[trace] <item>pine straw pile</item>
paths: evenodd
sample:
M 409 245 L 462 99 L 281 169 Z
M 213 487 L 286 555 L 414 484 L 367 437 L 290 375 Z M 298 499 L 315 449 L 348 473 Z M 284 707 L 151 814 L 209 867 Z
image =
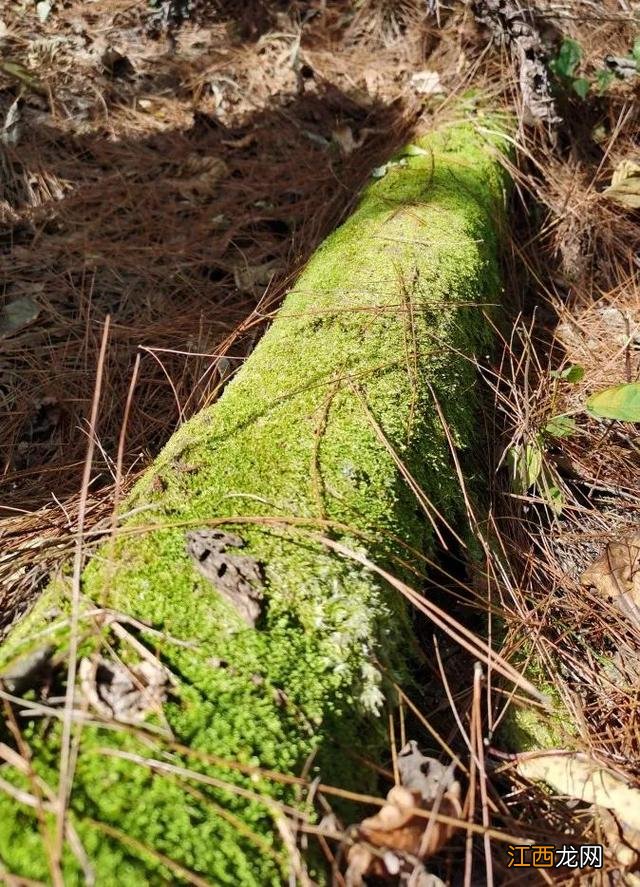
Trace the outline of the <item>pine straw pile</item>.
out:
M 111 323 L 87 519 L 87 547 L 111 524 L 114 488 L 125 489 L 180 422 L 214 399 L 254 342 L 298 267 L 347 212 L 370 171 L 404 139 L 418 113 L 429 113 L 469 86 L 485 88 L 518 114 L 522 109 L 517 66 L 508 49 L 477 24 L 472 8 L 402 0 L 363 0 L 357 3 L 250 3 L 234 15 L 235 4 L 159 4 L 157 9 L 120 0 L 56 3 L 44 21 L 17 2 L 2 10 L 0 92 L 4 123 L 0 143 L 0 254 L 5 300 L 19 305 L 19 318 L 3 316 L 0 448 L 4 470 L 0 532 L 0 628 L 16 617 L 72 548 L 97 355 L 107 314 Z M 522 125 L 518 131 L 513 240 L 506 262 L 515 321 L 494 364 L 480 367 L 496 409 L 490 433 L 496 471 L 490 518 L 483 525 L 487 569 L 469 584 L 459 563 L 446 564 L 434 593 L 466 601 L 471 625 L 476 611 L 499 613 L 501 648 L 571 714 L 552 730 L 559 746 L 586 753 L 634 789 L 640 778 L 640 638 L 639 447 L 635 425 L 596 419 L 584 410 L 588 394 L 612 384 L 638 380 L 640 372 L 639 226 L 637 213 L 603 193 L 622 162 L 633 160 L 640 132 L 636 77 L 614 79 L 600 94 L 595 79 L 611 58 L 628 58 L 637 29 L 626 2 L 538 4 L 537 27 L 552 57 L 568 36 L 581 48 L 574 70 L 554 81 L 560 122 L 551 132 Z M 575 870 L 509 869 L 506 845 L 532 840 L 540 844 L 605 843 L 604 871 L 583 873 L 581 883 L 640 883 L 640 837 L 566 781 L 550 794 L 525 777 L 522 760 L 505 760 L 498 731 L 507 701 L 490 673 L 481 676 L 467 656 L 423 627 L 426 691 L 401 692 L 400 720 L 390 719 L 389 779 L 397 778 L 397 749 L 414 734 L 422 747 L 453 754 L 466 792 L 454 818 L 468 826 L 447 832 L 428 868 L 451 883 L 569 883 Z M 330 841 L 343 827 L 331 817 L 321 841 L 341 885 L 341 853 Z M 511 476 L 506 466 L 529 452 L 539 464 L 534 472 Z M 573 86 L 580 77 L 593 83 L 584 99 Z

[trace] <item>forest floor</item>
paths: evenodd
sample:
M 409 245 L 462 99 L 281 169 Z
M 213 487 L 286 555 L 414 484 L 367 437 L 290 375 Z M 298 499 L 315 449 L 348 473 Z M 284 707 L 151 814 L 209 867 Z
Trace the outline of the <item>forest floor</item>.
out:
M 370 172 L 402 144 L 418 121 L 438 119 L 465 90 L 482 88 L 520 121 L 515 138 L 513 226 L 504 261 L 512 323 L 496 356 L 480 367 L 485 395 L 495 406 L 489 429 L 496 466 L 488 525 L 498 545 L 482 583 L 505 618 L 502 654 L 528 661 L 537 678 L 572 714 L 561 745 L 590 755 L 632 788 L 640 781 L 640 484 L 638 425 L 595 417 L 584 408 L 588 396 L 608 386 L 640 380 L 639 192 L 637 141 L 640 131 L 637 9 L 622 0 L 537 5 L 539 27 L 554 67 L 559 117 L 551 133 L 524 121 L 516 62 L 466 5 L 410 0 L 218 3 L 183 3 L 184 21 L 172 20 L 170 3 L 147 6 L 143 0 L 5 2 L 0 13 L 0 261 L 4 306 L 0 311 L 0 631 L 21 615 L 73 547 L 97 358 L 107 314 L 111 323 L 86 524 L 89 536 L 111 521 L 114 486 L 127 488 L 180 423 L 211 402 L 257 340 L 294 276 L 326 235 L 347 215 Z M 582 876 L 580 883 L 640 883 L 640 832 L 593 815 L 592 800 L 566 788 L 567 801 L 543 794 L 508 763 L 473 745 L 464 729 L 480 711 L 479 687 L 454 675 L 460 655 L 451 650 L 433 669 L 437 684 L 449 675 L 456 693 L 433 711 L 427 693 L 407 715 L 419 739 L 423 720 L 471 763 L 472 782 L 464 811 L 481 823 L 480 800 L 488 786 L 504 835 L 526 835 L 540 843 L 605 843 L 605 870 Z M 463 829 L 434 866 L 440 875 L 463 870 L 465 883 L 481 883 L 490 869 L 482 843 L 466 842 Z M 509 871 L 504 840 L 492 844 L 493 874 L 498 883 L 533 883 L 533 871 Z M 504 710 L 495 687 L 484 703 L 493 734 Z M 542 882 L 570 883 L 575 871 L 536 872 Z M 426 658 L 433 659 L 433 637 L 422 629 Z

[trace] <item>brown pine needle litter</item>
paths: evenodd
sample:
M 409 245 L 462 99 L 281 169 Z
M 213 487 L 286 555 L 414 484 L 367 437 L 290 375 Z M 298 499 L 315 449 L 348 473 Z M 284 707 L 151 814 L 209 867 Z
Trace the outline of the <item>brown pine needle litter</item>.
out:
M 459 818 L 419 805 L 408 822 L 420 839 L 439 845 L 428 870 L 448 884 L 578 883 L 572 870 L 510 869 L 506 845 L 603 843 L 604 868 L 581 875 L 580 884 L 640 883 L 640 838 L 593 811 L 592 800 L 562 785 L 544 791 L 500 745 L 499 729 L 509 705 L 545 708 L 546 697 L 560 700 L 571 721 L 558 727 L 559 753 L 580 752 L 634 789 L 640 783 L 640 618 L 640 571 L 632 541 L 640 523 L 640 442 L 635 424 L 596 418 L 584 409 L 588 395 L 611 385 L 640 381 L 640 236 L 634 179 L 640 130 L 637 10 L 625 0 L 522 3 L 555 65 L 559 124 L 534 127 L 523 112 L 518 65 L 507 40 L 478 22 L 493 4 L 406 0 L 149 4 L 117 0 L 39 4 L 6 3 L 0 11 L 0 267 L 4 299 L 0 321 L 0 461 L 0 633 L 25 612 L 50 575 L 115 531 L 114 506 L 178 425 L 217 397 L 267 325 L 290 282 L 318 244 L 348 212 L 372 168 L 387 160 L 421 115 L 443 115 L 456 96 L 481 87 L 521 120 L 514 142 L 511 242 L 503 263 L 514 326 L 498 330 L 498 354 L 478 362 L 487 400 L 487 430 L 492 497 L 485 515 L 468 515 L 484 556 L 483 568 L 469 576 L 454 532 L 424 508 L 453 548 L 434 566 L 407 552 L 416 572 L 416 587 L 399 589 L 415 607 L 425 669 L 415 686 L 397 688 L 400 706 L 389 722 L 389 753 L 376 798 L 255 768 L 262 778 L 293 782 L 324 819 L 273 806 L 274 827 L 291 859 L 296 884 L 310 883 L 302 851 L 316 839 L 336 885 L 348 883 L 346 859 L 360 839 L 332 812 L 332 798 L 349 796 L 370 817 L 397 781 L 399 754 L 410 738 L 456 765 L 463 788 Z M 197 753 L 148 731 L 149 755 L 139 766 L 167 768 L 162 749 L 193 756 L 194 771 L 174 767 L 173 777 L 197 793 Z M 34 779 L 26 802 L 54 812 L 64 806 L 73 773 L 73 747 L 67 743 L 58 792 Z M 31 772 L 7 686 L 1 691 L 17 750 L 0 746 L 2 760 L 19 758 Z M 52 882 L 58 882 L 63 816 L 50 836 Z M 69 696 L 63 716 L 68 740 L 72 723 L 88 719 Z M 600 573 L 618 584 L 592 583 L 588 569 L 600 556 Z M 100 409 L 91 418 L 101 342 Z M 306 530 L 336 548 L 321 520 Z M 174 877 L 190 884 L 207 882 L 178 866 Z M 370 871 L 392 864 L 373 848 Z M 529 467 L 516 478 L 510 467 L 519 459 Z M 475 634 L 480 613 L 490 637 Z M 0 864 L 0 879 L 21 884 Z M 94 455 L 82 485 L 87 451 Z M 126 626 L 126 613 L 108 617 Z

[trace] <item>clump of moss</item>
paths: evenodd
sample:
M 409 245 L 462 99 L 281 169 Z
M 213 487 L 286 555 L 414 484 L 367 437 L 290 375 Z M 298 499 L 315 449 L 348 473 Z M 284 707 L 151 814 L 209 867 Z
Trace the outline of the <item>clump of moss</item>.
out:
M 464 506 L 436 399 L 463 461 L 477 443 L 473 356 L 490 341 L 483 307 L 499 300 L 498 237 L 504 205 L 500 137 L 488 142 L 471 119 L 424 137 L 379 172 L 351 217 L 318 250 L 286 300 L 276 320 L 218 403 L 181 427 L 128 498 L 119 538 L 96 555 L 83 574 L 83 599 L 120 611 L 162 633 L 135 632 L 174 677 L 173 691 L 149 725 L 171 732 L 179 746 L 149 731 L 96 724 L 76 726 L 77 763 L 68 812 L 96 872 L 98 884 L 138 885 L 180 882 L 180 867 L 218 884 L 280 884 L 288 862 L 274 823 L 278 802 L 304 807 L 304 795 L 294 786 L 212 762 L 206 755 L 285 773 L 299 773 L 306 762 L 327 781 L 365 788 L 372 775 L 359 761 L 378 754 L 385 738 L 377 716 L 386 698 L 380 663 L 399 676 L 407 663 L 411 628 L 401 601 L 361 564 L 322 545 L 321 533 L 412 580 L 408 548 L 427 553 L 434 548 L 434 533 L 398 463 L 402 463 L 436 510 L 452 525 L 464 515 Z M 260 563 L 264 577 L 262 612 L 256 627 L 248 626 L 186 555 L 186 529 L 208 526 L 214 521 L 243 538 L 245 555 Z M 9 869 L 25 877 L 47 880 L 46 850 L 33 810 L 0 793 L 0 857 Z M 25 724 L 35 772 L 55 790 L 61 731 L 56 718 L 34 718 Z M 60 585 L 9 638 L 1 655 L 5 663 L 28 648 L 53 600 L 64 610 L 64 591 Z M 136 661 L 127 643 L 83 616 L 83 656 L 95 651 Z M 65 884 L 81 882 L 81 867 L 68 845 L 63 860 Z M 4 765 L 1 777 L 30 792 L 29 778 Z M 61 662 L 69 638 L 63 623 L 51 637 Z
M 575 724 L 555 685 L 550 681 L 547 672 L 532 643 L 524 643 L 518 653 L 515 663 L 527 679 L 545 695 L 548 706 L 543 710 L 525 702 L 511 705 L 507 710 L 499 728 L 500 737 L 507 750 L 521 753 L 545 749 L 567 748 L 573 745 L 576 737 Z

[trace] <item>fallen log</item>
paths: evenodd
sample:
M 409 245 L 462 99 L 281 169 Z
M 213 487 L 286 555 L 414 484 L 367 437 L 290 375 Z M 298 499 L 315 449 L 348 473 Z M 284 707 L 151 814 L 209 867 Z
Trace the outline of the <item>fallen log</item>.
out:
M 297 856 L 293 825 L 312 813 L 303 783 L 317 775 L 326 783 L 365 790 L 373 783 L 370 765 L 386 744 L 383 710 L 389 691 L 385 675 L 399 676 L 411 661 L 411 626 L 404 600 L 371 565 L 419 585 L 422 555 L 432 553 L 443 536 L 457 533 L 466 512 L 451 448 L 465 467 L 478 443 L 474 357 L 490 345 L 489 307 L 500 299 L 498 252 L 506 179 L 499 157 L 507 148 L 495 119 L 469 112 L 468 117 L 425 135 L 377 171 L 354 213 L 314 254 L 267 333 L 218 401 L 179 429 L 124 503 L 115 540 L 105 542 L 84 569 L 79 597 L 68 577 L 57 578 L 0 649 L 6 717 L 0 763 L 0 858 L 7 871 L 44 882 L 132 885 L 172 883 L 265 885 L 283 883 Z

